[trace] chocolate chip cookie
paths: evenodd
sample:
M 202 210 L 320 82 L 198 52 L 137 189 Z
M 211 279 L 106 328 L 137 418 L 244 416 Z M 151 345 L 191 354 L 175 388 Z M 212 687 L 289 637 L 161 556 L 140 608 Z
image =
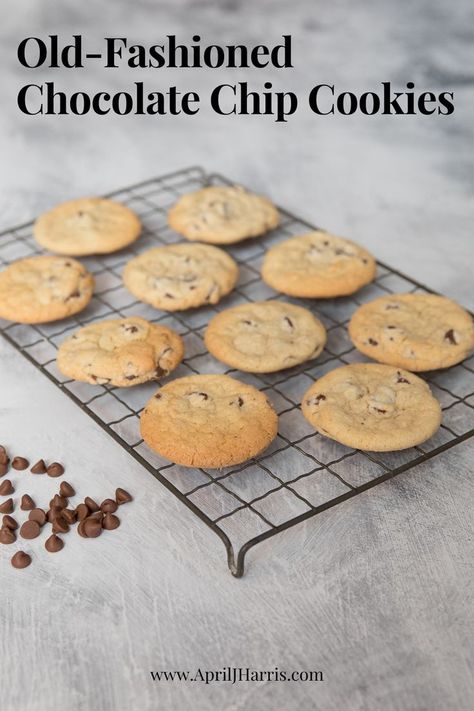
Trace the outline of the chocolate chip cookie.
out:
M 266 253 L 262 268 L 262 278 L 266 283 L 277 291 L 296 297 L 307 298 L 329 298 L 351 294 L 372 281 L 375 275 L 376 265 L 374 258 L 369 252 L 353 242 L 320 230 L 293 237 L 273 247 Z
M 125 285 L 135 297 L 157 308 L 173 312 L 207 304 L 216 304 L 224 296 L 232 290 L 238 278 L 238 267 L 235 261 L 221 249 L 208 245 L 183 243 L 153 248 L 134 258 L 126 265 L 123 276 Z
M 456 303 L 445 297 L 428 294 L 399 294 L 381 297 L 362 306 L 352 316 L 349 326 L 349 334 L 353 343 L 359 351 L 378 361 L 405 368 L 411 371 L 424 371 L 449 367 L 464 360 L 474 346 L 474 328 L 471 316 Z
M 302 307 L 277 301 L 264 301 L 255 303 L 240 305 L 223 311 L 212 318 L 205 333 L 205 343 L 208 349 L 216 358 L 234 368 L 249 372 L 272 372 L 292 367 L 307 360 L 317 357 L 322 350 L 326 341 L 326 330 L 319 320 L 309 311 Z
M 139 317 L 103 321 L 86 326 L 73 334 L 62 343 L 58 351 L 57 362 L 60 372 L 73 379 L 94 384 L 108 384 L 120 387 L 132 386 L 151 380 L 156 380 L 169 374 L 182 360 L 184 350 L 182 338 L 171 329 L 157 324 L 153 324 Z
M 35 256 L 14 262 L 0 273 L 0 318 L 27 324 L 44 323 L 64 318 L 77 313 L 86 307 L 92 297 L 94 284 L 93 277 L 80 262 L 70 258 L 51 256 Z
M 57 254 L 79 256 L 110 253 L 123 248 L 133 242 L 139 237 L 141 230 L 140 220 L 136 214 L 123 204 L 108 199 L 92 197 L 73 200 L 60 204 L 37 218 L 34 227 L 34 236 L 40 245 Z
M 260 235 L 276 227 L 279 223 L 279 213 L 271 201 L 237 186 L 230 187 L 209 187 L 182 196 L 169 212 L 168 221 L 170 226 L 188 239 L 215 244 L 229 244 Z
M 146 443 L 159 454 L 180 465 L 192 467 L 217 468 L 238 464 L 256 456 L 268 447 L 277 434 L 277 416 L 264 394 L 253 387 L 225 375 L 195 375 L 174 380 L 162 387 L 148 403 L 141 415 L 141 433 Z
M 377 451 L 389 451 L 405 449 L 421 443 L 430 438 L 437 430 L 441 422 L 441 408 L 425 381 L 410 372 L 387 365 L 377 364 L 354 364 L 335 369 L 322 377 L 305 393 L 302 402 L 302 411 L 307 420 L 322 434 L 343 444 L 357 449 Z

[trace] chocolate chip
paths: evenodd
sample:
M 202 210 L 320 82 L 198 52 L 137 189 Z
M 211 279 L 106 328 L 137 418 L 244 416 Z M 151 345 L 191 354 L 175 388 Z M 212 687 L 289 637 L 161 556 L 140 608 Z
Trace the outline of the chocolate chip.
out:
M 120 505 L 129 502 L 133 500 L 132 496 L 125 490 L 122 488 L 117 488 L 115 494 L 115 498 L 118 505 Z
M 52 529 L 53 533 L 67 533 L 69 530 L 69 525 L 68 523 L 62 514 L 57 515 L 52 523 Z
M 450 343 L 454 345 L 457 345 L 458 343 L 455 337 L 454 329 L 450 329 L 445 333 L 444 338 L 446 340 Z
M 45 542 L 45 549 L 49 552 L 53 553 L 58 552 L 64 547 L 64 543 L 62 539 L 53 533 Z
M 171 294 L 168 292 L 167 292 L 163 295 L 166 297 L 170 299 L 174 299 L 175 297 Z
M 160 378 L 168 374 L 168 371 L 165 370 L 159 366 L 157 366 L 155 370 L 154 378 Z
M 153 397 L 156 399 L 161 399 L 161 397 L 162 397 L 160 393 L 158 393 Z
M 385 307 L 386 310 L 395 310 L 399 309 L 399 305 L 395 303 L 387 303 Z
M 372 345 L 373 346 L 377 346 L 379 342 L 372 338 L 368 338 L 368 344 Z
M 101 509 L 100 508 L 96 502 L 91 498 L 87 496 L 84 500 L 85 505 L 88 507 L 89 511 L 93 513 L 98 511 Z
M 84 525 L 85 519 L 81 521 L 78 526 L 77 529 L 78 534 L 83 537 L 87 537 L 84 530 Z
M 2 445 L 0 445 L 0 464 L 8 464 L 9 462 L 9 458 L 6 451 L 5 447 Z
M 397 327 L 394 325 L 387 325 L 387 327 L 385 328 L 390 329 L 394 329 Z
M 114 500 L 109 498 L 110 499 L 106 499 L 101 503 L 100 508 L 102 512 L 107 513 L 113 513 L 117 510 L 118 506 L 118 505 Z
M 306 403 L 309 406 L 314 405 L 318 405 L 320 401 L 322 401 L 326 400 L 326 396 L 322 394 L 313 397 L 307 400 Z
M 34 509 L 35 509 L 36 505 L 33 499 L 28 494 L 24 494 L 21 499 L 20 508 L 25 511 L 30 511 Z
M 63 514 L 64 508 L 59 506 L 53 506 L 48 510 L 46 515 L 47 517 L 48 522 L 53 523 L 55 523 L 54 522 L 58 516 L 62 516 Z
M 10 480 L 6 479 L 8 480 L 4 480 L 0 486 L 0 495 L 3 496 L 9 495 L 13 493 L 14 493 L 14 488 Z
M 15 530 L 18 528 L 18 524 L 16 520 L 12 517 L 8 515 L 4 515 L 2 519 L 2 526 L 11 530 Z
M 8 527 L 3 526 L 0 530 L 0 543 L 6 545 L 13 544 L 16 540 L 16 535 L 13 530 Z
M 30 471 L 34 474 L 42 474 L 46 473 L 47 469 L 45 463 L 43 459 L 40 459 L 31 467 Z
M 74 510 L 65 508 L 67 509 L 63 509 L 62 514 L 64 518 L 70 526 L 71 525 L 75 523 L 77 518 L 77 514 Z
M 9 467 L 9 459 L 8 461 L 4 463 L 0 463 L 0 477 L 4 476 L 8 471 Z
M 56 507 L 63 509 L 67 507 L 68 502 L 67 499 L 57 494 L 56 494 L 50 502 L 50 506 L 51 508 Z
M 65 471 L 63 465 L 57 462 L 54 462 L 48 466 L 46 471 L 47 471 L 48 476 L 53 477 L 58 477 L 65 473 L 63 472 Z
M 239 397 L 237 402 L 239 407 L 242 407 L 244 403 L 244 400 L 240 397 Z
M 31 558 L 28 554 L 23 551 L 19 551 L 14 554 L 11 561 L 12 566 L 17 569 L 21 569 L 25 568 L 29 566 L 31 562 Z
M 284 317 L 284 321 L 286 321 L 290 327 L 291 328 L 295 327 L 294 326 L 294 325 L 290 318 L 286 316 Z
M 102 522 L 95 518 L 89 517 L 82 522 L 83 532 L 87 538 L 94 538 L 100 536 L 102 532 Z
M 11 497 L 4 502 L 0 505 L 0 513 L 3 514 L 8 514 L 12 513 L 14 509 L 13 500 Z
M 29 465 L 29 461 L 26 458 L 22 457 L 14 457 L 12 461 L 12 467 L 16 470 L 23 470 L 27 469 Z
M 61 496 L 67 498 L 75 495 L 75 491 L 73 487 L 66 481 L 62 481 L 60 485 L 59 492 Z
M 374 407 L 373 409 L 377 412 L 382 413 L 380 414 L 384 414 L 388 411 L 384 409 L 376 408 Z
M 130 381 L 134 380 L 138 378 L 138 375 L 129 375 L 124 377 L 126 378 L 125 379 L 129 381 Z
M 103 516 L 104 516 L 103 512 L 99 510 L 99 511 L 93 513 L 88 516 L 88 518 L 89 518 L 102 522 Z
M 76 288 L 71 294 L 66 297 L 65 301 L 68 301 L 72 299 L 80 297 L 80 291 L 77 289 Z
M 89 509 L 85 503 L 82 503 L 77 506 L 75 511 L 76 511 L 78 521 L 80 522 L 82 521 L 89 516 L 90 512 Z
M 113 530 L 119 527 L 120 523 L 120 519 L 112 513 L 106 513 L 103 520 L 102 525 L 104 529 L 109 530 Z
M 129 324 L 125 324 L 121 327 L 123 327 L 125 331 L 130 333 L 134 333 L 138 331 L 138 327 L 137 327 L 134 325 Z
M 206 394 L 207 393 L 194 391 L 188 394 L 192 395 L 196 395 L 200 396 L 204 401 L 208 400 L 208 395 Z
M 20 530 L 20 534 L 23 538 L 28 539 L 33 539 L 37 537 L 40 533 L 41 529 L 39 524 L 34 520 L 28 520 L 22 524 Z
M 402 376 L 400 372 L 398 370 L 397 373 L 397 383 L 405 383 L 409 384 L 410 382 L 409 380 Z
M 40 526 L 43 526 L 46 522 L 47 518 L 46 514 L 44 510 L 40 508 L 36 508 L 29 512 L 28 519 L 35 522 Z

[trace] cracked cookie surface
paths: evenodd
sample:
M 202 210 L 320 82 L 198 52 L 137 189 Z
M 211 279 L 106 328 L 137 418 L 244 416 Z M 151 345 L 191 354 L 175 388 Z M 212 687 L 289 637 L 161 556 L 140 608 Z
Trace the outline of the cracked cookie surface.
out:
M 127 387 L 164 377 L 174 370 L 181 361 L 184 353 L 183 342 L 180 336 L 172 330 L 158 324 L 153 324 L 140 317 L 103 321 L 86 326 L 73 334 L 62 343 L 58 351 L 57 362 L 59 369 L 63 374 L 76 380 L 93 384 L 109 384 L 120 387 Z
M 0 273 L 0 318 L 27 324 L 44 323 L 65 318 L 79 312 L 87 306 L 93 294 L 94 278 L 81 263 L 73 259 L 54 256 L 36 256 L 16 261 Z
M 38 217 L 34 226 L 34 235 L 37 242 L 48 250 L 58 254 L 74 256 L 81 256 L 110 253 L 129 245 L 139 237 L 141 230 L 141 224 L 137 215 L 125 205 L 108 199 L 98 198 L 82 198 L 60 204 Z
M 277 291 L 300 298 L 329 298 L 351 294 L 372 281 L 375 275 L 376 265 L 374 258 L 368 251 L 351 241 L 319 230 L 306 234 L 293 237 L 269 249 L 265 256 L 262 268 L 262 278 L 266 283 Z
M 229 244 L 260 235 L 276 227 L 279 223 L 279 213 L 271 201 L 237 186 L 227 187 L 210 187 L 182 196 L 169 212 L 168 221 L 170 226 L 188 239 L 217 244 Z
M 359 351 L 377 361 L 405 368 L 411 371 L 423 371 L 446 368 L 464 360 L 474 346 L 474 327 L 472 317 L 460 306 L 446 297 L 428 294 L 400 294 L 381 297 L 362 306 L 353 314 L 349 326 L 349 334 L 353 343 Z
M 441 408 L 424 380 L 410 372 L 387 365 L 377 364 L 354 364 L 334 369 L 319 379 L 303 396 L 302 411 L 307 420 L 322 434 L 352 448 L 375 451 L 391 451 L 405 449 L 421 443 L 430 438 L 438 429 L 441 422 Z
M 238 278 L 238 268 L 236 262 L 221 249 L 208 245 L 182 243 L 153 248 L 132 259 L 125 267 L 123 276 L 124 282 L 129 291 L 139 299 L 157 308 L 169 311 L 177 311 L 208 304 L 216 304 L 224 296 L 232 290 Z
M 277 415 L 264 394 L 251 386 L 225 375 L 195 375 L 171 381 L 164 386 L 150 399 L 141 415 L 141 434 L 147 444 L 162 456 L 182 466 L 217 468 L 241 463 L 263 452 L 277 435 Z
M 308 310 L 302 307 L 277 301 L 264 301 L 251 304 L 244 304 L 222 311 L 211 319 L 205 334 L 205 343 L 209 351 L 218 359 L 232 367 L 249 372 L 273 372 L 292 367 L 307 360 L 317 357 L 324 347 L 326 340 L 326 331 L 322 323 Z

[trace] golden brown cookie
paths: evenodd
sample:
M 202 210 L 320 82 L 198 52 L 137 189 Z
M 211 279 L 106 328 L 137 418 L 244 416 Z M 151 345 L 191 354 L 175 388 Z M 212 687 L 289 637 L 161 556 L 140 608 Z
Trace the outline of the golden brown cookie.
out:
M 389 451 L 405 449 L 421 443 L 430 438 L 438 429 L 441 422 L 441 408 L 425 381 L 410 372 L 387 365 L 377 364 L 353 364 L 335 369 L 317 380 L 303 396 L 302 411 L 307 420 L 322 434 L 343 444 L 358 449 L 376 451 Z
M 260 235 L 276 227 L 279 223 L 279 213 L 271 201 L 237 186 L 227 186 L 225 187 L 209 187 L 182 196 L 169 212 L 168 221 L 170 226 L 188 239 L 215 244 L 229 244 Z
M 87 306 L 93 294 L 94 281 L 93 277 L 80 262 L 70 258 L 51 256 L 35 256 L 14 262 L 0 273 L 0 317 L 22 323 L 43 323 L 68 317 L 79 312 Z
M 73 200 L 60 204 L 37 218 L 34 227 L 34 236 L 40 245 L 57 254 L 76 256 L 82 256 L 114 252 L 132 243 L 140 236 L 141 224 L 137 215 L 123 204 L 108 199 L 92 197 Z
M 61 344 L 57 357 L 58 368 L 65 375 L 76 380 L 96 384 L 108 384 L 120 387 L 132 386 L 151 380 L 156 380 L 169 374 L 182 360 L 184 350 L 182 338 L 171 329 L 157 324 L 153 324 L 139 317 L 103 321 L 88 325 L 74 333 Z
M 351 294 L 372 281 L 376 271 L 376 264 L 373 257 L 368 251 L 351 241 L 319 230 L 304 235 L 293 237 L 273 247 L 266 253 L 262 268 L 262 278 L 266 283 L 277 291 L 296 297 L 307 298 L 329 298 Z
M 435 294 L 398 294 L 381 297 L 363 305 L 352 316 L 349 326 L 349 334 L 353 343 L 359 351 L 378 361 L 405 368 L 411 371 L 424 371 L 449 367 L 464 360 L 474 346 L 474 327 L 472 317 L 460 306 L 446 297 L 436 295 Z
M 174 380 L 163 386 L 147 404 L 141 416 L 141 433 L 146 443 L 162 456 L 180 465 L 192 467 L 217 468 L 238 464 L 256 456 L 267 448 L 277 434 L 277 416 L 264 394 L 255 388 L 225 375 L 195 375 Z

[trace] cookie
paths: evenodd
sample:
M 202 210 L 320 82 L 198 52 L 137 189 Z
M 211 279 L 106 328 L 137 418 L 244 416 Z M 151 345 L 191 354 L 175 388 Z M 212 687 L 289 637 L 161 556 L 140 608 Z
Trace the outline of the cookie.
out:
M 391 451 L 405 449 L 421 443 L 430 438 L 438 429 L 441 422 L 441 408 L 425 381 L 412 373 L 391 366 L 379 364 L 352 364 L 331 371 L 315 382 L 305 394 L 302 401 L 302 412 L 306 419 L 322 434 L 340 443 L 353 448 L 372 451 Z
M 180 465 L 192 467 L 218 468 L 241 463 L 257 455 L 267 448 L 277 434 L 277 416 L 264 394 L 253 387 L 225 375 L 195 375 L 171 381 L 160 389 L 150 400 L 141 415 L 141 434 L 146 443 L 162 456 Z
M 181 197 L 168 213 L 168 221 L 170 226 L 188 239 L 215 244 L 229 244 L 260 235 L 276 227 L 279 223 L 279 212 L 270 200 L 247 191 L 237 186 L 231 187 L 208 187 Z
M 354 313 L 349 324 L 349 336 L 358 350 L 377 361 L 404 368 L 411 371 L 423 371 L 446 368 L 464 360 L 474 346 L 474 327 L 472 317 L 456 303 L 445 297 L 428 294 L 400 294 L 381 297 L 362 306 Z
M 264 301 L 255 303 L 240 305 L 223 311 L 212 318 L 205 333 L 205 344 L 212 355 L 232 367 L 243 371 L 267 373 L 289 368 L 318 356 L 324 347 L 326 340 L 326 330 L 319 320 L 309 311 L 302 307 L 277 301 Z
M 52 252 L 63 255 L 80 256 L 110 253 L 119 250 L 135 241 L 140 236 L 141 226 L 138 216 L 125 205 L 108 199 L 98 198 L 83 198 L 62 203 L 37 218 L 34 227 L 34 237 L 39 244 Z
M 87 306 L 93 294 L 94 281 L 93 277 L 80 262 L 70 258 L 51 256 L 36 256 L 16 261 L 0 273 L 0 318 L 27 324 L 44 323 L 68 317 L 79 312 Z
M 215 304 L 234 287 L 238 277 L 238 267 L 235 261 L 221 249 L 209 245 L 184 243 L 153 248 L 134 258 L 126 265 L 123 276 L 124 282 L 129 291 L 140 300 L 157 308 L 169 311 L 177 311 L 208 304 Z
M 57 357 L 58 368 L 65 375 L 73 379 L 94 384 L 108 384 L 120 387 L 128 387 L 166 376 L 181 362 L 184 351 L 182 338 L 170 328 L 148 322 L 138 316 L 128 318 L 103 321 L 86 326 L 73 334 L 61 344 Z
M 307 298 L 329 298 L 351 294 L 374 279 L 376 268 L 375 260 L 369 252 L 353 242 L 320 230 L 313 232 L 291 238 L 273 247 L 266 253 L 262 268 L 262 278 L 266 283 L 277 291 L 296 297 Z

